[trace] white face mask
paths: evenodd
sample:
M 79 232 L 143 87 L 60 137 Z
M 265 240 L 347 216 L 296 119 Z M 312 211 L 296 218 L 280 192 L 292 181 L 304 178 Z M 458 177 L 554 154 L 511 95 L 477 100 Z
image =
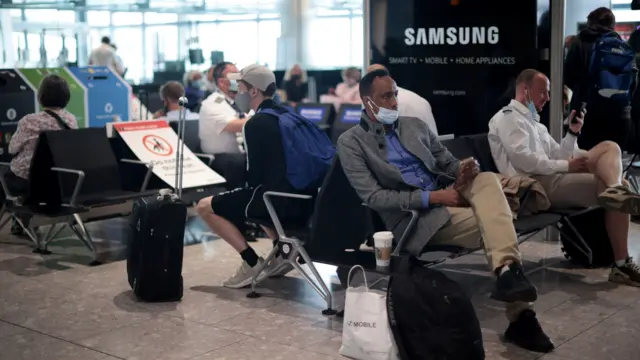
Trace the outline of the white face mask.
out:
M 394 124 L 397 120 L 399 115 L 399 111 L 385 108 L 376 105 L 378 108 L 378 113 L 375 113 L 372 105 L 375 104 L 370 98 L 369 100 L 369 105 L 375 117 L 379 122 L 383 124 L 388 125 Z

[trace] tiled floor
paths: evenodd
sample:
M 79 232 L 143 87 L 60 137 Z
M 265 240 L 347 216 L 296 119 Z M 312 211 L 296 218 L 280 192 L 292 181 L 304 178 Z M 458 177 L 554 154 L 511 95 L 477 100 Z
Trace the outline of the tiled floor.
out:
M 263 298 L 246 299 L 247 291 L 222 288 L 220 283 L 234 272 L 241 259 L 224 242 L 202 231 L 202 225 L 195 219 L 190 225 L 197 237 L 189 240 L 194 244 L 186 248 L 184 262 L 185 296 L 180 303 L 144 304 L 135 301 L 126 280 L 126 265 L 123 259 L 124 221 L 114 220 L 90 227 L 109 263 L 96 267 L 84 266 L 89 260 L 86 250 L 71 237 L 55 242 L 52 256 L 33 255 L 27 242 L 8 236 L 6 228 L 0 236 L 0 360 L 98 360 L 129 359 L 134 360 L 191 359 L 197 360 L 284 359 L 338 359 L 342 325 L 340 319 L 321 316 L 323 302 L 294 272 L 279 280 L 268 280 L 262 287 Z M 540 293 L 537 309 L 542 325 L 559 347 L 554 353 L 542 357 L 501 342 L 501 335 L 506 325 L 500 304 L 487 299 L 491 283 L 482 254 L 472 254 L 441 265 L 471 293 L 483 328 L 487 359 L 524 359 L 573 360 L 638 359 L 640 350 L 640 290 L 607 283 L 607 270 L 572 269 L 562 258 L 558 244 L 539 240 L 527 241 L 522 247 L 530 279 L 538 286 Z M 336 303 L 341 304 L 344 299 L 332 267 L 320 266 L 321 272 L 334 284 Z M 268 251 L 271 242 L 265 240 L 254 245 L 262 252 Z M 640 251 L 640 240 L 631 245 L 635 256 Z M 634 229 L 634 240 L 640 232 Z

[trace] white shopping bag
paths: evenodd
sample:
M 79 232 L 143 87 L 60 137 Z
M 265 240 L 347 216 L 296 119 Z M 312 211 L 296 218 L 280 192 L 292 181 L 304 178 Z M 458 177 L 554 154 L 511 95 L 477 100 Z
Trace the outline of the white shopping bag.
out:
M 386 303 L 386 293 L 381 291 L 368 289 L 365 271 L 361 266 L 357 265 L 350 270 L 347 280 L 348 286 L 346 296 L 342 340 L 342 345 L 339 351 L 341 355 L 360 360 L 399 360 L 388 321 Z M 359 268 L 363 271 L 365 285 L 356 288 L 349 286 L 352 271 Z

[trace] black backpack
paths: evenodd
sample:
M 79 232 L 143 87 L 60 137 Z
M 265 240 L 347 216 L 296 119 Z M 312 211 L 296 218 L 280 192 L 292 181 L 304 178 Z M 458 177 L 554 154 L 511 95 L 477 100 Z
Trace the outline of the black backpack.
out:
M 480 325 L 471 301 L 457 283 L 439 271 L 424 267 L 415 259 L 408 257 L 402 259 L 390 281 L 387 293 L 387 303 L 389 322 L 398 349 L 400 360 L 485 360 L 485 355 Z
M 562 250 L 566 259 L 575 264 L 587 268 L 598 268 L 611 266 L 614 262 L 614 254 L 605 224 L 605 210 L 602 208 L 594 208 L 579 212 L 562 219 L 559 224 L 561 235 Z M 592 256 L 591 262 L 583 250 L 585 246 L 591 250 Z M 585 242 L 583 245 L 581 239 Z

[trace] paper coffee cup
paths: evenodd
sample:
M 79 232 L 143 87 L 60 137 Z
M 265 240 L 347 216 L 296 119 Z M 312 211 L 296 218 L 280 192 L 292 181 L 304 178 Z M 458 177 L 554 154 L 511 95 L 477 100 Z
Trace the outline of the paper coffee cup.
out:
M 392 232 L 386 231 L 378 232 L 373 234 L 374 241 L 376 264 L 379 267 L 388 267 L 390 264 L 393 242 L 393 236 Z

